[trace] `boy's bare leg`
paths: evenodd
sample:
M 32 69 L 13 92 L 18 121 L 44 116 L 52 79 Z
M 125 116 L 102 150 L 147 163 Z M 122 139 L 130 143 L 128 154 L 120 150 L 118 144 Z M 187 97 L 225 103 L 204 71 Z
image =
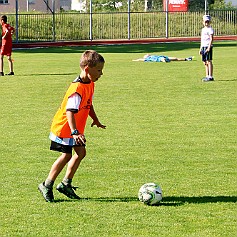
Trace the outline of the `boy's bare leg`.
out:
M 54 162 L 52 166 L 47 179 L 52 181 L 56 181 L 55 180 L 59 174 L 65 166 L 68 163 L 72 156 L 72 154 L 66 153 L 62 153 L 60 157 Z
M 209 76 L 212 77 L 213 77 L 213 65 L 212 61 L 209 61 L 208 64 Z
M 11 56 L 8 56 L 7 60 L 8 58 L 8 60 L 10 72 L 13 72 L 13 62 Z
M 210 76 L 209 75 L 209 69 L 208 62 L 204 62 L 206 74 L 206 77 Z
M 78 168 L 82 160 L 85 156 L 86 154 L 86 150 L 84 146 L 76 146 L 75 148 L 74 146 L 75 153 L 72 157 L 68 163 L 67 169 L 66 172 L 65 178 L 72 179 Z
M 4 56 L 2 55 L 0 55 L 0 72 L 3 72 L 3 60 Z
M 54 202 L 53 188 L 54 182 L 57 177 L 62 170 L 72 157 L 72 154 L 68 153 L 62 153 L 60 157 L 54 162 L 47 178 L 44 183 L 39 184 L 38 189 L 42 194 L 46 202 Z
M 75 147 L 74 148 L 75 154 L 72 156 L 68 163 L 68 164 L 65 176 L 62 182 L 58 184 L 56 189 L 61 193 L 72 199 L 80 199 L 80 198 L 74 191 L 77 187 L 72 186 L 72 180 L 82 160 L 85 156 L 86 154 L 86 150 L 84 146 L 77 146 Z
M 193 57 L 184 58 L 170 57 L 169 56 L 170 61 L 192 61 L 192 59 Z
M 169 57 L 169 60 L 172 61 L 181 61 L 181 59 L 176 57 Z

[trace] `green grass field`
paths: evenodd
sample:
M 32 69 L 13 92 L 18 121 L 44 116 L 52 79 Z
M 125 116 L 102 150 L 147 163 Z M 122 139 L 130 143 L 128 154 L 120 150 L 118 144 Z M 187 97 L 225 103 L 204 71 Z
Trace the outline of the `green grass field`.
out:
M 204 83 L 200 79 L 205 76 L 204 69 L 198 53 L 199 43 L 178 43 L 162 44 L 103 46 L 91 47 L 101 53 L 107 59 L 103 76 L 96 84 L 94 106 L 102 123 L 108 126 L 103 130 L 88 125 L 86 130 L 87 144 L 87 156 L 75 176 L 73 184 L 80 187 L 77 193 L 83 198 L 79 201 L 70 200 L 55 190 L 55 203 L 46 203 L 36 188 L 46 177 L 52 164 L 59 154 L 49 150 L 50 141 L 48 137 L 51 121 L 69 84 L 79 74 L 79 59 L 81 54 L 87 47 L 73 47 L 23 50 L 17 50 L 13 52 L 15 76 L 9 77 L 0 77 L 0 141 L 1 165 L 0 180 L 1 184 L 0 195 L 0 236 L 25 236 L 29 237 L 44 236 L 122 237 L 168 237 L 172 236 L 208 237 L 223 236 L 233 237 L 237 235 L 237 188 L 236 158 L 237 90 L 236 57 L 237 51 L 236 42 L 216 42 L 214 50 L 214 82 Z M 155 182 L 161 185 L 164 196 L 160 205 L 152 207 L 144 205 L 137 200 L 137 193 L 141 185 L 148 182 Z M 161 54 L 179 57 L 195 56 L 194 61 L 189 62 L 153 63 L 131 62 L 147 53 Z M 60 182 L 64 175 L 63 171 L 55 183 Z M 5 58 L 5 73 L 9 72 Z

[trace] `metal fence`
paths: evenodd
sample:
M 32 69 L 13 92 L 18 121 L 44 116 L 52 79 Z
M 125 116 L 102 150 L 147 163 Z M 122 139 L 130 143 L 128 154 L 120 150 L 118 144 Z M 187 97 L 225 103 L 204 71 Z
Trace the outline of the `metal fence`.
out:
M 203 26 L 202 21 L 203 12 L 172 12 L 157 11 L 153 12 L 126 12 L 104 13 L 64 13 L 42 14 L 17 14 L 8 14 L 9 22 L 17 27 L 17 33 L 14 39 L 15 42 L 44 41 L 54 41 L 52 42 L 65 41 L 92 40 L 111 39 L 134 39 L 157 38 L 182 37 L 195 37 L 200 36 L 200 31 Z M 237 34 L 237 10 L 217 10 L 208 12 L 212 17 L 212 26 L 215 31 L 215 35 L 220 36 Z

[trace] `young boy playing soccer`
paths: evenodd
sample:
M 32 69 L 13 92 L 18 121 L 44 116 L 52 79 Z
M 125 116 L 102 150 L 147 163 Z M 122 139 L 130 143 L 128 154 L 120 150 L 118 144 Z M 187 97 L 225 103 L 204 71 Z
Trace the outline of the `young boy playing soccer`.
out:
M 62 182 L 58 185 L 56 189 L 68 197 L 74 199 L 81 199 L 74 191 L 76 189 L 72 185 L 72 180 L 74 175 L 86 153 L 86 140 L 84 134 L 85 127 L 88 116 L 90 116 L 93 120 L 91 127 L 95 125 L 100 128 L 106 129 L 106 126 L 101 124 L 94 110 L 92 102 L 94 90 L 94 84 L 103 74 L 103 69 L 105 61 L 103 57 L 95 51 L 89 50 L 82 54 L 80 62 L 81 73 L 70 85 L 65 95 L 61 105 L 54 117 L 51 127 L 50 136 L 51 144 L 50 149 L 61 152 L 60 156 L 53 164 L 47 178 L 43 183 L 39 184 L 38 188 L 47 202 L 54 202 L 53 188 L 54 182 L 57 177 L 64 167 L 68 164 L 67 167 L 65 176 Z M 72 148 L 74 151 L 74 155 L 72 155 Z
M 7 23 L 7 17 L 8 16 L 4 15 L 2 16 L 1 16 L 2 34 L 2 44 L 0 54 L 0 76 L 4 76 L 3 67 L 3 63 L 4 55 L 6 55 L 8 60 L 10 72 L 6 75 L 14 75 L 13 68 L 13 62 L 11 57 L 12 49 L 12 35 L 15 31 L 15 29 Z
M 202 60 L 204 64 L 205 68 L 206 75 L 207 76 L 202 79 L 204 82 L 213 81 L 214 81 L 213 74 L 213 65 L 212 61 L 213 45 L 212 46 L 213 40 L 214 29 L 210 26 L 211 17 L 208 15 L 204 15 L 203 18 L 203 24 L 204 26 L 201 32 L 201 44 L 199 53 L 202 55 Z

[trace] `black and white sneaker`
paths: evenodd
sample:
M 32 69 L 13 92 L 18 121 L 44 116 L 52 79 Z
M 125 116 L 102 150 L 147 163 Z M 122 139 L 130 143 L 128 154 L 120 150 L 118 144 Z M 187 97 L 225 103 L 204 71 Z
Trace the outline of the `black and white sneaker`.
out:
M 206 77 L 201 80 L 204 82 L 214 81 L 214 78 L 212 77 Z
M 14 72 L 11 72 L 7 74 L 8 76 L 13 75 L 14 75 Z
M 185 58 L 185 61 L 192 61 L 193 60 L 193 56 L 189 56 L 191 57 Z
M 40 191 L 46 202 L 54 202 L 54 197 L 52 189 L 46 187 L 44 183 L 44 182 L 40 184 L 39 183 L 38 190 Z
M 73 191 L 77 189 L 77 187 L 73 187 L 72 185 L 66 185 L 62 182 L 60 183 L 59 183 L 56 189 L 61 193 L 62 193 L 68 197 L 68 198 L 75 199 L 80 199 L 80 197 Z

